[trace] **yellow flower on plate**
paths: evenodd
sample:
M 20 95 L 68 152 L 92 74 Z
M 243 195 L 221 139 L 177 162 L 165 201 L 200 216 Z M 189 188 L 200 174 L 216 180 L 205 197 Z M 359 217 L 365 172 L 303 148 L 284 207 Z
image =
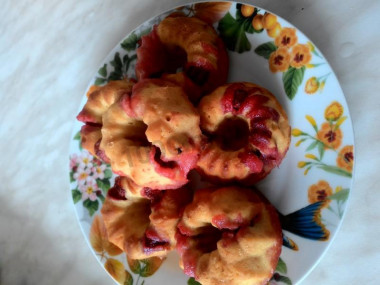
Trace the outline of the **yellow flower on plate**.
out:
M 319 159 L 314 155 L 312 154 L 306 154 L 305 157 L 310 159 L 317 160 Z
M 272 72 L 276 72 L 278 71 L 282 72 L 286 71 L 289 67 L 290 57 L 290 55 L 287 49 L 283 47 L 279 47 L 276 51 L 272 52 L 269 58 L 269 67 Z
M 319 87 L 319 82 L 316 77 L 312 77 L 308 79 L 305 85 L 305 92 L 308 94 L 312 94 L 316 93 Z
M 302 168 L 306 166 L 308 164 L 304 161 L 299 161 L 301 162 L 298 162 L 297 166 L 298 168 Z
M 307 115 L 305 116 L 309 123 L 315 128 L 317 125 L 315 120 L 311 115 Z
M 309 63 L 305 65 L 307 69 L 308 68 L 311 69 L 309 68 L 314 68 L 318 65 Z
M 335 189 L 335 193 L 341 192 L 340 191 L 344 188 L 342 186 L 337 186 Z
M 335 129 L 338 129 L 340 126 L 347 118 L 346 116 L 339 118 L 335 125 Z
M 291 60 L 290 64 L 291 66 L 296 68 L 300 68 L 304 66 L 310 62 L 312 57 L 310 50 L 308 45 L 302 44 L 297 44 L 292 48 L 291 55 Z
M 283 28 L 275 39 L 275 45 L 278 47 L 284 47 L 289 48 L 293 46 L 297 43 L 298 39 L 296 33 L 296 29 L 292 28 Z
M 323 207 L 327 207 L 331 201 L 326 198 L 331 195 L 332 195 L 333 192 L 331 187 L 328 182 L 324 180 L 319 180 L 318 183 L 311 185 L 308 190 L 308 197 L 309 203 L 314 203 L 322 201 L 324 201 L 323 206 Z
M 296 137 L 301 135 L 303 132 L 299 129 L 295 128 L 293 129 L 292 130 L 292 135 Z
M 295 146 L 297 147 L 305 140 L 303 139 L 300 140 L 295 143 Z
M 307 44 L 311 52 L 314 52 L 315 50 L 315 46 L 309 41 L 308 40 Z
M 325 110 L 325 111 L 324 115 L 326 120 L 331 121 L 336 121 L 342 116 L 344 111 L 343 107 L 339 102 L 335 101 L 334 100 Z

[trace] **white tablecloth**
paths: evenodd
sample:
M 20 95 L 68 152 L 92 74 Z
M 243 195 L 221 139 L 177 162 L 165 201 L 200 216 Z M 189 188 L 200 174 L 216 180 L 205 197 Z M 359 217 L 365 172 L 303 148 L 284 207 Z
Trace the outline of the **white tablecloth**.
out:
M 0 12 L 0 135 L 1 170 L 0 175 L 0 284 L 114 284 L 107 274 L 99 265 L 85 242 L 76 219 L 68 185 L 68 151 L 73 120 L 88 82 L 105 56 L 127 33 L 152 16 L 187 1 L 151 0 L 108 1 L 42 0 L 2 0 Z M 249 2 L 278 14 L 295 25 L 315 43 L 329 61 L 336 73 L 347 98 L 354 125 L 356 144 L 356 169 L 354 186 L 342 227 L 331 247 L 321 261 L 301 284 L 378 284 L 380 263 L 380 176 L 378 172 L 380 168 L 379 128 L 380 114 L 379 83 L 380 51 L 380 2 L 372 0 L 331 1 L 327 0 L 258 0 Z

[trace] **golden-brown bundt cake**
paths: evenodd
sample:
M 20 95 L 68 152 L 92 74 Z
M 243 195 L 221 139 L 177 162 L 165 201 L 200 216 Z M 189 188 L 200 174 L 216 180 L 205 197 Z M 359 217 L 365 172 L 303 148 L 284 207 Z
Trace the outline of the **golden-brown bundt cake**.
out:
M 275 209 L 260 193 L 253 190 L 234 186 L 215 189 L 201 189 L 195 193 L 192 203 L 186 206 L 181 220 L 178 225 L 178 231 L 176 235 L 177 243 L 176 247 L 181 257 L 180 264 L 186 274 L 193 277 L 204 285 L 212 284 L 247 285 L 267 284 L 274 272 L 281 252 L 282 240 L 282 232 L 279 220 Z
M 103 86 L 92 86 L 87 93 L 87 101 L 83 108 L 77 116 L 77 119 L 85 124 L 81 129 L 81 139 L 82 147 L 87 150 L 93 155 L 105 160 L 105 158 L 99 148 L 101 137 L 102 116 L 112 104 L 119 100 L 122 95 L 126 93 L 130 93 L 132 91 L 132 87 L 135 81 L 127 79 L 125 80 L 111 81 Z
M 132 198 L 126 199 L 128 195 L 125 188 L 123 188 L 119 178 L 113 187 L 109 189 L 107 196 L 101 210 L 101 213 L 107 230 L 109 241 L 125 251 L 130 259 L 142 259 L 155 256 L 163 257 L 174 248 L 176 242 L 175 237 L 176 227 L 180 217 L 181 212 L 184 206 L 191 201 L 191 192 L 187 189 L 161 191 L 146 189 L 146 196 L 151 199 Z
M 110 160 L 111 167 L 115 173 L 131 178 L 136 184 L 154 189 L 175 189 L 187 183 L 187 173 L 195 167 L 199 156 L 201 133 L 199 126 L 199 116 L 197 111 L 190 102 L 181 87 L 173 83 L 159 79 L 147 79 L 139 81 L 133 88 L 132 95 L 127 94 L 109 108 L 103 116 L 102 139 L 100 147 Z
M 203 146 L 198 164 L 198 169 L 201 174 L 215 182 L 237 181 L 241 183 L 249 185 L 262 179 L 275 167 L 279 165 L 287 152 L 290 142 L 290 127 L 286 113 L 275 97 L 267 90 L 255 84 L 244 82 L 228 84 L 220 87 L 210 94 L 202 98 L 198 107 L 201 118 L 201 129 L 208 135 L 208 140 Z
M 186 17 L 179 15 L 166 18 L 147 35 L 142 38 L 141 45 L 137 51 L 136 75 L 138 79 L 158 77 L 165 73 L 176 73 L 178 68 L 182 68 L 184 72 L 180 72 L 170 78 L 176 82 L 182 82 L 185 90 L 186 90 L 191 101 L 196 102 L 201 94 L 208 93 L 220 85 L 225 83 L 227 79 L 229 65 L 228 54 L 222 40 L 221 40 L 213 27 L 207 23 L 195 17 Z M 184 76 L 191 80 L 183 80 Z M 176 76 L 180 77 L 178 80 Z

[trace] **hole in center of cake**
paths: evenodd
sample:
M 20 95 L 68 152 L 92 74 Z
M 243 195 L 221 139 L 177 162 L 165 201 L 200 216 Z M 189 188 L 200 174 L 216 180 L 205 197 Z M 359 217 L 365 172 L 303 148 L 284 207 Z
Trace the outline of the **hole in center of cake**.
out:
M 199 250 L 203 253 L 209 253 L 217 249 L 217 243 L 222 237 L 222 231 L 212 226 L 210 226 L 205 229 L 203 233 L 198 235 L 193 238 L 196 240 L 197 244 L 197 249 Z
M 195 247 L 203 253 L 209 253 L 217 249 L 217 244 L 220 240 L 223 246 L 228 246 L 228 244 L 234 241 L 236 233 L 238 232 L 240 228 L 237 228 L 233 230 L 225 229 L 221 230 L 216 228 L 212 226 L 210 226 L 206 228 L 205 227 L 204 232 L 192 238 L 195 239 L 197 246 Z
M 185 71 L 186 75 L 197 85 L 199 86 L 203 86 L 207 81 L 210 75 L 210 72 L 200 67 L 192 65 L 191 65 L 187 67 Z
M 244 120 L 238 117 L 232 117 L 226 119 L 219 125 L 217 130 L 215 134 L 216 136 L 216 141 L 219 145 L 224 151 L 236 151 L 240 149 L 245 147 L 248 143 L 249 135 L 249 128 L 248 123 Z
M 148 139 L 146 133 L 148 126 L 142 121 L 136 121 L 132 123 L 131 123 L 125 127 L 125 138 L 134 142 L 140 146 L 144 147 L 145 146 L 150 146 L 151 144 Z
M 178 46 L 174 46 L 170 47 L 166 47 L 166 60 L 165 71 L 171 73 L 177 73 L 182 71 L 183 67 L 186 63 L 187 59 L 187 55 L 185 51 L 185 50 Z
M 177 167 L 179 165 L 174 161 L 166 161 L 162 159 L 161 154 L 161 150 L 159 148 L 155 147 L 155 151 L 154 158 L 155 162 L 159 164 L 162 168 L 166 168 L 173 169 Z

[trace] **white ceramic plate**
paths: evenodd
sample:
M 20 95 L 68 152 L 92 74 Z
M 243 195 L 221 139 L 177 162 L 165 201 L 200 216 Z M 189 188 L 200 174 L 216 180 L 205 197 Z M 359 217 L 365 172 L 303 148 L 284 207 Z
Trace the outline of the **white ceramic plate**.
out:
M 208 17 L 228 47 L 230 60 L 229 81 L 247 81 L 259 84 L 270 90 L 278 99 L 287 111 L 292 129 L 292 139 L 290 148 L 286 157 L 278 169 L 274 170 L 266 179 L 259 183 L 258 187 L 282 214 L 289 218 L 287 223 L 283 223 L 283 232 L 289 244 L 283 247 L 281 257 L 271 284 L 294 284 L 300 282 L 316 264 L 331 243 L 341 224 L 346 204 L 352 185 L 354 136 L 347 104 L 337 79 L 328 63 L 321 53 L 303 33 L 286 21 L 271 14 L 260 21 L 269 29 L 253 30 L 252 19 L 257 16 L 256 23 L 266 13 L 263 9 L 257 8 L 253 11 L 243 11 L 240 4 L 229 2 L 209 3 L 205 2 L 177 8 L 155 17 L 141 25 L 120 42 L 106 58 L 89 85 L 101 85 L 113 79 L 120 79 L 126 76 L 133 77 L 136 58 L 137 41 L 170 13 L 180 11 L 189 16 Z M 116 281 L 126 284 L 196 284 L 184 275 L 178 266 L 178 256 L 172 252 L 158 270 L 157 260 L 149 260 L 141 262 L 128 262 L 124 253 L 118 254 L 95 242 L 102 238 L 99 230 L 94 225 L 91 233 L 91 226 L 97 219 L 105 195 L 114 178 L 109 166 L 102 163 L 80 148 L 80 123 L 76 121 L 70 151 L 70 173 L 71 189 L 78 218 L 84 234 L 96 257 Z M 80 110 L 87 100 L 84 95 Z

